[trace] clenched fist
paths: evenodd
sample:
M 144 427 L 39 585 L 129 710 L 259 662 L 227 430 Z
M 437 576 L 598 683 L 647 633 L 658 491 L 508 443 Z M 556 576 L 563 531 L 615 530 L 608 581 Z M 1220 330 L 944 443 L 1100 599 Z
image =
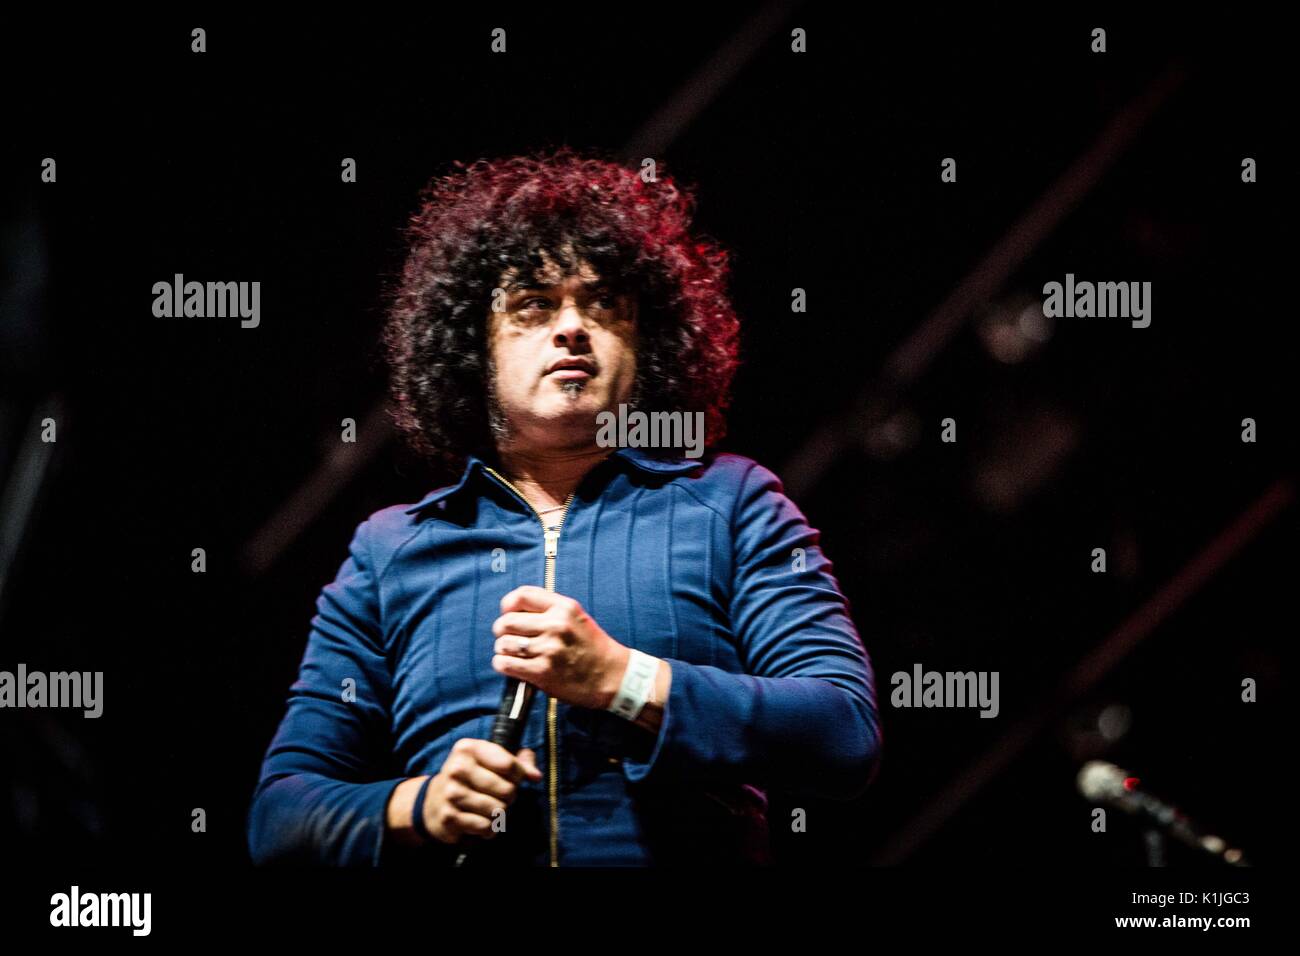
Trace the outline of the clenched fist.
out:
M 525 777 L 535 782 L 542 779 L 533 750 L 526 748 L 514 755 L 497 744 L 482 739 L 462 738 L 455 743 L 448 758 L 429 784 L 423 807 L 423 823 L 436 840 L 453 845 L 466 835 L 490 839 L 496 835 L 492 822 L 516 799 L 518 782 Z M 424 778 L 420 777 L 402 781 L 390 799 L 387 815 L 388 828 L 409 844 L 420 842 L 412 824 L 414 802 Z
M 535 586 L 522 586 L 504 595 L 500 605 L 502 613 L 493 624 L 493 632 L 497 637 L 492 665 L 499 673 L 525 681 L 548 695 L 571 705 L 602 710 L 613 704 L 628 664 L 630 650 L 607 634 L 576 600 Z

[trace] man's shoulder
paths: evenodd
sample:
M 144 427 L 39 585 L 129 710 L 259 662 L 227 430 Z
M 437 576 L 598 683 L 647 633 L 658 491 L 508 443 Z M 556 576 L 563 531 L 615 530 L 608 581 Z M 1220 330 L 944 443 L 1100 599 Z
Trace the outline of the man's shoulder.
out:
M 420 516 L 410 511 L 413 503 L 400 503 L 386 506 L 372 512 L 358 523 L 354 532 L 355 541 L 368 551 L 368 556 L 375 569 L 381 573 L 390 563 L 399 550 L 419 534 L 421 527 Z
M 768 470 L 756 460 L 741 454 L 730 452 L 710 452 L 697 459 L 701 466 L 688 474 L 692 479 L 720 486 L 740 486 L 753 471 L 767 472 Z M 689 462 L 693 459 L 680 459 Z
M 736 506 L 742 494 L 751 495 L 764 486 L 780 492 L 782 488 L 780 480 L 769 468 L 752 458 L 732 452 L 716 452 L 704 455 L 699 461 L 702 466 L 675 477 L 674 483 L 690 491 L 723 513 L 730 513 Z

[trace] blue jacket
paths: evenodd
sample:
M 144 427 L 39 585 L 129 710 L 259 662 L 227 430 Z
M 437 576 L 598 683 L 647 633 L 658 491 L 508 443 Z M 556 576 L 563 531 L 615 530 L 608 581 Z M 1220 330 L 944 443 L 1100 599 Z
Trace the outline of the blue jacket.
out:
M 657 735 L 608 712 L 570 706 L 537 692 L 522 743 L 536 750 L 542 781 L 522 781 L 502 832 L 490 841 L 472 839 L 471 865 L 620 865 L 769 862 L 766 789 L 844 800 L 862 794 L 876 773 L 881 740 L 872 668 L 818 537 L 770 470 L 748 458 L 728 453 L 665 460 L 638 449 L 619 449 L 585 475 L 564 517 L 553 566 L 555 591 L 575 599 L 616 641 L 669 661 L 671 688 Z M 521 584 L 544 584 L 543 521 L 527 503 L 471 456 L 458 483 L 434 491 L 417 504 L 380 509 L 358 526 L 335 580 L 323 589 L 285 715 L 266 754 L 248 818 L 248 843 L 254 863 L 302 862 L 349 866 L 449 863 L 459 850 L 441 845 L 413 851 L 383 837 L 387 800 L 403 778 L 438 772 L 458 738 L 488 738 L 505 679 L 491 667 L 500 598 Z M 554 705 L 558 760 L 550 760 L 548 706 Z

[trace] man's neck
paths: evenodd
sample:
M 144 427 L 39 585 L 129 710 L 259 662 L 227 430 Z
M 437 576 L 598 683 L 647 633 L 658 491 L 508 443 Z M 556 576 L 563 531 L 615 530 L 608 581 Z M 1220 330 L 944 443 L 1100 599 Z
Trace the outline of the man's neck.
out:
M 497 455 L 506 478 L 519 489 L 534 508 L 543 511 L 561 506 L 591 470 L 612 453 L 613 449 L 596 447 L 574 451 L 554 451 L 538 452 L 498 446 Z

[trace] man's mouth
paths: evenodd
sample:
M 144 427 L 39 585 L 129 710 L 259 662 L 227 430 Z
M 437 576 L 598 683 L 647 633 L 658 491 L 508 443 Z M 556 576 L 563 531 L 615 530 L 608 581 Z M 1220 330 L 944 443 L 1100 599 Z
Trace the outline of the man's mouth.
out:
M 563 380 L 584 380 L 593 377 L 597 373 L 594 364 L 584 359 L 565 359 L 554 363 L 546 374 L 551 377 Z

